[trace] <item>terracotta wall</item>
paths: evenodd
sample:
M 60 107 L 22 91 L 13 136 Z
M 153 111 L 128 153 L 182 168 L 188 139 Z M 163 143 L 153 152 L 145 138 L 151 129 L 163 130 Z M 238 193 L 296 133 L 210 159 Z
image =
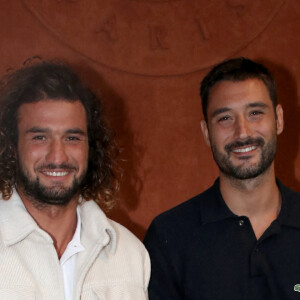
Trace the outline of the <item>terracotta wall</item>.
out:
M 201 106 L 198 94 L 199 83 L 211 65 L 229 57 L 244 56 L 264 62 L 274 72 L 278 82 L 279 98 L 284 107 L 286 124 L 284 132 L 280 138 L 276 165 L 278 177 L 284 182 L 300 192 L 300 152 L 299 148 L 300 126 L 299 90 L 300 84 L 300 40 L 300 0 L 83 0 L 33 0 L 5 1 L 0 2 L 0 71 L 1 75 L 11 68 L 18 68 L 26 58 L 36 55 L 46 58 L 57 57 L 70 63 L 103 100 L 112 126 L 123 149 L 125 174 L 120 195 L 119 205 L 110 216 L 126 226 L 141 238 L 152 219 L 159 213 L 184 201 L 210 186 L 218 173 L 209 150 L 205 145 L 200 132 Z

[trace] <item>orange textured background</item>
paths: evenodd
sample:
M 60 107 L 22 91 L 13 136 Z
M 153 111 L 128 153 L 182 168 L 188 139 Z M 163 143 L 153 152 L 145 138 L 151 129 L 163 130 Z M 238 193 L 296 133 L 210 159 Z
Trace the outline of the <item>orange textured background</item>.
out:
M 126 160 L 123 164 L 125 172 L 119 197 L 119 204 L 109 216 L 127 227 L 142 239 L 149 224 L 157 214 L 182 202 L 202 191 L 212 184 L 218 173 L 209 150 L 205 145 L 200 132 L 201 108 L 199 93 L 199 84 L 211 65 L 229 57 L 244 56 L 257 60 L 265 64 L 273 71 L 278 84 L 279 102 L 283 105 L 285 114 L 285 131 L 279 139 L 279 149 L 276 161 L 277 175 L 284 183 L 300 192 L 300 102 L 299 98 L 300 82 L 300 40 L 300 0 L 294 0 L 215 0 L 209 1 L 161 0 L 20 0 L 16 1 L 0 1 L 0 72 L 2 76 L 9 68 L 18 68 L 26 58 L 38 55 L 46 59 L 59 58 L 71 64 L 84 80 L 103 100 L 109 120 L 123 149 L 122 155 Z

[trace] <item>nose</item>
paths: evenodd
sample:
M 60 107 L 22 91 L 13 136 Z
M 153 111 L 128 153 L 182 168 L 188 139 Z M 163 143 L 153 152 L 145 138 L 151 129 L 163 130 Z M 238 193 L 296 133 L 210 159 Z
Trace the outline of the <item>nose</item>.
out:
M 249 122 L 246 118 L 240 117 L 238 118 L 237 118 L 235 126 L 235 134 L 236 138 L 241 139 L 245 139 L 251 136 L 251 127 Z
M 53 140 L 49 145 L 48 151 L 46 157 L 46 161 L 58 165 L 68 161 L 68 157 L 66 151 L 65 146 L 62 141 L 58 140 Z

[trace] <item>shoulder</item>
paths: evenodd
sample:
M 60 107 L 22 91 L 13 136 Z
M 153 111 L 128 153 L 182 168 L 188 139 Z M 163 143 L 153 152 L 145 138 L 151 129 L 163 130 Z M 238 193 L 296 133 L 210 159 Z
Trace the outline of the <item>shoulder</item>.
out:
M 115 232 L 116 233 L 117 247 L 116 251 L 122 251 L 139 253 L 145 256 L 146 250 L 142 243 L 135 235 L 122 225 L 110 219 L 108 219 L 108 221 Z
M 289 216 L 288 218 L 290 223 L 292 219 L 293 220 L 298 224 L 299 217 L 300 207 L 300 193 L 299 193 L 284 185 L 277 179 L 277 183 L 282 197 L 282 211 L 287 213 Z
M 210 188 L 188 200 L 164 212 L 159 215 L 153 220 L 153 224 L 155 224 L 158 226 L 163 226 L 164 228 L 175 225 L 185 225 L 185 226 L 198 224 L 198 225 L 202 223 L 202 219 L 201 216 L 203 212 L 205 212 L 208 202 L 213 203 L 215 196 L 215 186 L 210 187 Z M 178 230 L 178 226 L 176 229 Z
M 116 235 L 116 244 L 115 255 L 124 257 L 128 261 L 133 261 L 138 263 L 142 263 L 147 270 L 150 264 L 148 252 L 142 242 L 131 232 L 126 228 L 120 224 L 110 219 L 108 220 L 112 227 L 115 231 Z
M 113 268 L 122 270 L 123 275 L 128 278 L 130 278 L 137 284 L 143 286 L 143 288 L 146 292 L 149 282 L 150 278 L 150 258 L 148 252 L 142 242 L 132 233 L 126 228 L 120 224 L 108 218 L 108 221 L 114 230 L 116 234 L 116 246 L 114 254 L 110 256 L 110 266 L 116 266 Z
M 102 244 L 106 244 L 109 239 L 112 244 L 112 249 L 116 249 L 116 251 L 122 251 L 128 249 L 135 251 L 146 252 L 143 245 L 136 236 L 123 226 L 120 224 L 108 218 L 104 212 L 100 208 L 92 199 L 83 203 L 80 207 L 80 213 L 82 224 L 82 230 L 83 234 L 92 237 L 96 240 L 100 240 Z
M 281 194 L 284 207 L 285 207 L 291 210 L 291 211 L 295 211 L 299 212 L 300 210 L 300 193 L 297 192 L 286 186 L 282 184 L 280 180 L 277 179 L 276 181 L 279 188 Z
M 172 247 L 180 242 L 180 244 L 184 244 L 186 239 L 188 239 L 202 228 L 203 221 L 208 211 L 210 211 L 215 204 L 216 194 L 216 186 L 214 185 L 202 193 L 157 216 L 152 222 L 147 231 L 144 242 L 148 251 L 150 246 L 160 243 L 168 247 Z
M 277 179 L 277 183 L 279 187 L 281 194 L 285 197 L 292 198 L 292 199 L 300 201 L 300 193 L 297 192 L 288 187 L 283 184 Z
M 94 201 L 90 200 L 82 204 L 80 208 L 80 212 L 82 223 L 82 240 L 85 240 L 86 245 L 101 244 L 101 249 L 99 253 L 99 258 L 94 265 L 93 272 L 97 278 L 104 275 L 105 282 L 126 282 L 127 286 L 132 285 L 136 285 L 142 287 L 146 291 L 150 276 L 150 259 L 147 251 L 139 239 L 132 233 L 122 225 L 108 218 L 105 214 Z

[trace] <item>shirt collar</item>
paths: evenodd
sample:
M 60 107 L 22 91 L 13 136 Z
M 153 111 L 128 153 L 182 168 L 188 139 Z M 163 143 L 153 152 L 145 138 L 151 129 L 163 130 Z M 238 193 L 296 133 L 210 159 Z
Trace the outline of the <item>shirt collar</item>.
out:
M 201 218 L 203 224 L 224 220 L 228 218 L 238 217 L 229 209 L 224 200 L 222 196 L 220 191 L 220 187 L 219 178 L 215 180 L 215 184 L 199 196 L 203 198 L 201 202 Z M 279 179 L 275 179 L 282 197 L 282 206 L 279 214 L 277 219 L 280 224 L 293 227 L 300 228 L 300 219 L 299 215 L 300 207 L 300 194 L 293 191 L 282 184 Z
M 229 218 L 236 217 L 236 215 L 232 213 L 224 201 L 220 191 L 219 182 L 219 178 L 217 178 L 213 185 L 207 190 L 203 192 L 200 196 L 202 198 L 201 205 L 201 216 L 202 224 L 210 223 L 215 222 Z
M 14 190 L 12 195 L 9 200 L 0 200 L 0 229 L 4 244 L 7 246 L 10 246 L 19 242 L 27 237 L 31 232 L 35 231 L 39 233 L 38 237 L 51 243 L 53 243 L 51 237 L 39 228 L 37 224 L 27 211 L 18 193 Z
M 300 218 L 299 214 L 300 210 L 300 194 L 296 192 L 285 186 L 277 179 L 277 184 L 279 188 L 281 194 L 282 200 L 282 204 L 280 212 L 278 218 L 277 218 L 280 224 L 287 226 L 298 228 L 300 228 Z
M 80 244 L 80 240 L 81 226 L 81 220 L 80 211 L 78 207 L 77 208 L 77 224 L 76 229 L 74 234 L 73 239 L 74 240 L 79 244 Z
M 45 242 L 53 244 L 53 240 L 46 232 L 41 229 L 27 211 L 21 199 L 16 190 L 14 190 L 10 200 L 0 200 L 0 233 L 5 246 L 11 246 L 23 240 L 30 234 L 34 232 L 38 234 L 34 237 L 38 241 Z M 117 241 L 117 233 L 114 227 L 114 222 L 108 219 L 104 213 L 94 201 L 90 200 L 91 201 L 82 201 L 77 208 L 80 214 L 81 224 L 79 233 L 80 241 L 84 248 L 94 242 L 106 248 L 108 252 L 112 254 L 115 253 Z
M 80 212 L 82 219 L 82 228 L 81 241 L 84 247 L 92 242 L 99 244 L 107 249 L 110 254 L 115 253 L 117 240 L 117 233 L 114 227 L 114 222 L 107 218 L 103 211 L 99 207 L 92 199 L 88 201 L 83 201 L 79 206 Z
M 38 233 L 41 239 L 46 240 L 53 244 L 51 237 L 41 229 L 27 211 L 19 195 L 15 189 L 9 201 L 0 199 L 0 231 L 4 244 L 8 246 L 15 244 L 26 238 L 30 234 L 34 231 Z M 78 209 L 82 226 L 80 227 L 79 236 L 82 237 L 82 231 L 86 233 L 88 237 L 101 244 L 104 246 L 108 245 L 110 250 L 115 252 L 117 235 L 111 221 L 106 216 L 96 203 L 92 200 L 88 201 L 83 201 L 78 205 Z M 82 244 L 82 238 L 81 239 L 80 238 Z

